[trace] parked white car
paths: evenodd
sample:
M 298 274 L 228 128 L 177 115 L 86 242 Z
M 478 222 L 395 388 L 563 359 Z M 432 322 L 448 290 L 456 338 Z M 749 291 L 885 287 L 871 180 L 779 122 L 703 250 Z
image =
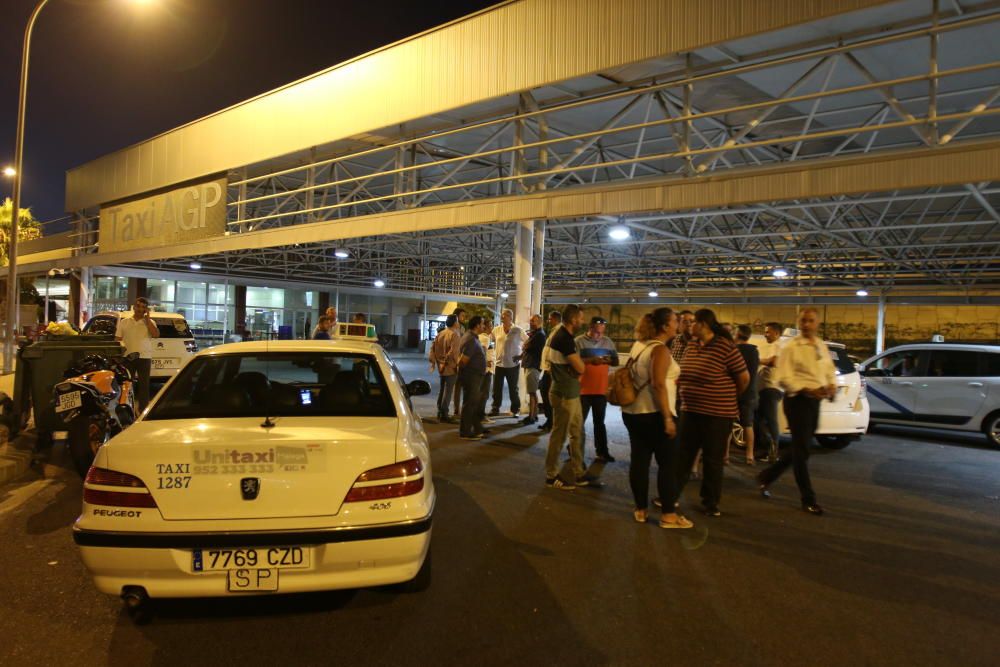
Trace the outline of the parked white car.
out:
M 1000 346 L 940 343 L 906 344 L 892 348 L 863 362 L 860 367 L 867 380 L 872 403 L 872 422 L 976 432 L 982 432 L 991 446 L 1000 448 Z
M 865 380 L 849 357 L 843 344 L 832 342 L 826 342 L 836 371 L 837 394 L 832 401 L 828 400 L 821 401 L 819 423 L 816 433 L 816 440 L 823 447 L 838 449 L 845 447 L 865 433 L 869 425 L 870 409 Z M 778 341 L 779 347 L 796 335 L 798 331 L 787 328 Z M 790 433 L 783 411 L 779 405 L 779 419 L 782 433 Z M 749 342 L 759 345 L 766 341 L 762 335 L 753 335 Z
M 175 376 L 198 349 L 197 344 L 184 316 L 176 313 L 153 311 L 150 316 L 159 329 L 160 337 L 152 341 L 151 378 L 152 382 L 163 382 Z M 133 317 L 132 309 L 127 311 L 103 311 L 92 317 L 83 328 L 83 333 L 114 335 L 120 317 Z
M 431 391 L 422 379 L 407 384 L 378 343 L 340 338 L 332 341 L 264 341 L 228 344 L 201 351 L 155 398 L 146 414 L 100 449 L 84 483 L 83 510 L 74 527 L 74 538 L 99 591 L 124 597 L 128 606 L 140 606 L 149 597 L 182 597 L 301 592 L 403 583 L 419 589 L 429 583 L 431 522 L 435 501 L 428 439 L 408 397 Z

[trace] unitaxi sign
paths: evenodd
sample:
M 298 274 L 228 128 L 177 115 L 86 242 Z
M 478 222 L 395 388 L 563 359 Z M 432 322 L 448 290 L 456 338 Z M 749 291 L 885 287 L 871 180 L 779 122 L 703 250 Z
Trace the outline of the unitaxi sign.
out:
M 102 206 L 100 210 L 99 253 L 105 253 L 143 248 L 159 247 L 224 235 L 226 223 L 226 178 L 217 178 L 138 199 Z

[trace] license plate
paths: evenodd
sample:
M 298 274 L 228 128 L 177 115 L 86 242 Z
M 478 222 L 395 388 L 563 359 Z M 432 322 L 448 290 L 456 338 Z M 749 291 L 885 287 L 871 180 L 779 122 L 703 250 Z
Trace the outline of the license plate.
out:
M 152 359 L 152 369 L 158 369 L 171 368 L 175 366 L 178 360 L 171 358 L 164 359 Z
M 237 569 L 228 571 L 227 580 L 227 588 L 229 592 L 272 591 L 278 591 L 278 569 Z
M 308 568 L 310 564 L 310 549 L 298 546 L 292 547 L 273 547 L 230 549 L 215 549 L 193 550 L 192 568 L 194 572 L 204 572 L 264 569 L 301 569 Z
M 59 395 L 55 408 L 55 412 L 62 412 L 73 409 L 78 408 L 82 406 L 82 398 L 80 390 Z

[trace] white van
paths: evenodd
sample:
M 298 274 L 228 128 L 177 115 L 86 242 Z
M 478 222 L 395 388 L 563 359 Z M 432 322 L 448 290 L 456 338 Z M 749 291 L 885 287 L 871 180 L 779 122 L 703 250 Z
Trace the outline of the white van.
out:
M 861 372 L 867 379 L 872 399 L 872 421 L 882 423 L 977 432 L 982 432 L 991 446 L 1000 448 L 1000 346 L 988 345 L 936 343 L 899 345 L 861 363 Z
M 153 311 L 149 314 L 160 331 L 160 337 L 152 341 L 151 382 L 163 382 L 175 376 L 198 349 L 193 334 L 182 314 Z M 120 317 L 133 317 L 132 309 L 127 311 L 103 311 L 92 317 L 83 328 L 84 334 L 97 334 L 114 335 Z
M 826 342 L 836 371 L 837 393 L 833 400 L 821 400 L 819 424 L 816 433 L 816 441 L 823 447 L 837 449 L 845 447 L 866 432 L 869 423 L 870 411 L 865 380 L 848 355 L 845 345 L 833 342 Z M 798 334 L 796 329 L 786 329 L 778 341 L 779 347 Z M 779 405 L 779 421 L 782 433 L 790 433 L 783 411 Z M 753 335 L 749 342 L 758 346 L 766 342 L 762 335 Z

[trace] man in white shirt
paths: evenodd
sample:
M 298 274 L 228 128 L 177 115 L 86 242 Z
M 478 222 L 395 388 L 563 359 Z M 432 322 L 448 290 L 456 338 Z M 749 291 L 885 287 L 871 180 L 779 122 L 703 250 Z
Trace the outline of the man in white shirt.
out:
M 504 309 L 501 314 L 501 324 L 493 329 L 492 336 L 495 343 L 496 366 L 494 374 L 491 417 L 498 415 L 502 399 L 503 383 L 507 383 L 512 415 L 517 418 L 519 414 L 520 404 L 519 388 L 520 360 L 522 346 L 525 339 L 524 330 L 513 324 L 513 311 L 509 309 Z
M 147 299 L 138 296 L 134 304 L 132 313 L 123 313 L 118 322 L 114 338 L 125 346 L 125 354 L 138 353 L 139 358 L 129 364 L 135 376 L 135 394 L 139 412 L 143 411 L 148 404 L 150 395 L 150 379 L 152 350 L 151 339 L 159 337 L 159 330 L 151 318 Z
M 828 348 L 818 336 L 819 314 L 815 307 L 805 307 L 799 312 L 798 323 L 799 335 L 785 344 L 777 361 L 775 382 L 785 390 L 783 407 L 792 436 L 791 445 L 781 451 L 778 461 L 760 473 L 757 479 L 761 494 L 765 499 L 770 497 L 769 487 L 787 468 L 792 467 L 801 496 L 803 510 L 814 515 L 823 515 L 823 510 L 817 503 L 807 465 L 810 444 L 818 424 L 820 400 L 834 398 L 836 391 L 835 369 Z
M 778 418 L 778 405 L 781 401 L 782 391 L 775 381 L 775 371 L 780 348 L 778 342 L 783 329 L 779 322 L 768 322 L 765 326 L 764 338 L 766 342 L 758 345 L 760 364 L 758 375 L 759 398 L 754 431 L 757 435 L 757 447 L 760 451 L 760 458 L 767 457 L 771 463 L 775 463 L 780 429 Z

